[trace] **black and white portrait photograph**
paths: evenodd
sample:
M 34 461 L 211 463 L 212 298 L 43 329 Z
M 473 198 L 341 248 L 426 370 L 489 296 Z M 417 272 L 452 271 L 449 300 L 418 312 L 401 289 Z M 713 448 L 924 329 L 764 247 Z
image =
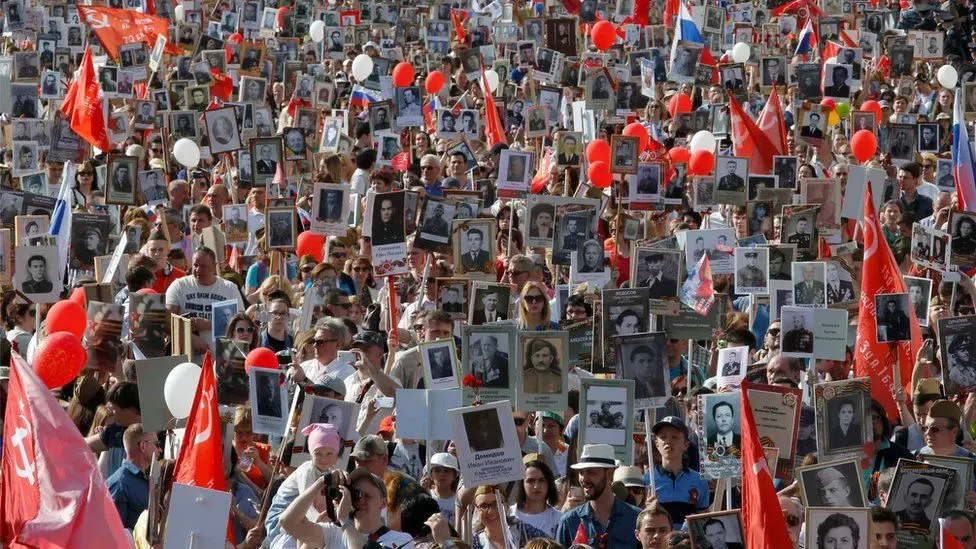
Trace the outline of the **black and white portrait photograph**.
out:
M 231 243 L 238 243 L 247 242 L 249 235 L 247 224 L 247 206 L 243 204 L 224 204 L 222 211 L 223 226 L 226 242 Z
M 419 86 L 396 87 L 397 113 L 397 128 L 417 127 L 421 126 L 423 122 L 422 103 L 421 90 Z
M 258 187 L 267 187 L 273 180 L 277 172 L 278 163 L 282 160 L 282 142 L 280 138 L 268 138 L 252 139 L 249 144 L 251 155 L 253 186 Z
M 581 384 L 580 433 L 581 444 L 608 444 L 615 447 L 615 453 L 624 454 L 632 445 L 632 428 L 634 400 L 631 380 L 603 380 L 587 379 L 585 384 Z
M 293 127 L 283 129 L 284 160 L 291 161 L 304 160 L 306 157 L 306 136 L 303 128 Z
M 468 290 L 469 280 L 461 278 L 436 278 L 435 294 L 437 298 L 437 305 L 440 310 L 449 314 L 454 318 L 458 320 L 462 320 L 468 317 L 467 305 L 468 301 Z
M 876 294 L 875 299 L 875 304 L 877 323 L 877 342 L 897 342 L 911 339 L 909 293 L 892 293 L 890 294 Z
M 861 471 L 856 459 L 847 459 L 798 468 L 795 472 L 800 485 L 800 494 L 806 506 L 813 507 L 830 507 L 835 508 L 858 507 L 865 507 L 866 499 L 861 480 Z
M 781 352 L 786 356 L 793 357 L 812 357 L 815 339 L 813 334 L 815 311 L 808 307 L 795 307 L 792 303 L 781 308 L 780 315 L 781 324 L 780 341 Z
M 768 249 L 760 247 L 743 248 L 738 246 L 734 251 L 735 271 L 735 284 L 736 292 L 740 294 L 768 294 L 768 277 L 769 263 Z
M 59 73 L 54 71 L 44 71 L 41 79 L 40 98 L 45 99 L 57 99 L 61 98 L 62 92 L 62 88 Z
M 371 239 L 373 246 L 381 246 L 405 242 L 404 192 L 391 192 L 372 195 Z
M 451 221 L 454 217 L 455 205 L 453 202 L 437 200 L 429 197 L 425 202 L 421 215 L 419 227 L 419 237 L 424 240 L 443 245 L 449 244 L 451 233 Z
M 13 118 L 37 118 L 39 113 L 38 106 L 38 100 L 39 94 L 37 85 L 31 84 L 15 83 L 11 85 L 11 95 L 13 102 L 11 113 Z
M 733 229 L 701 229 L 687 232 L 685 243 L 685 264 L 690 271 L 693 266 L 697 266 L 702 256 L 707 254 L 713 274 L 734 274 L 734 266 L 733 247 L 735 242 Z
M 242 148 L 241 138 L 234 107 L 227 107 L 219 109 L 209 110 L 205 113 L 205 121 L 210 139 L 210 146 L 211 154 L 217 154 L 235 151 Z M 286 133 L 286 144 L 288 136 Z
M 528 107 L 527 112 L 525 132 L 526 137 L 531 138 L 535 138 L 547 136 L 549 132 L 548 107 L 544 105 L 537 105 Z
M 210 103 L 210 90 L 208 86 L 204 85 L 198 85 L 194 86 L 189 86 L 184 89 L 184 105 L 187 110 L 192 110 L 198 112 L 204 112 Z
M 135 204 L 135 197 L 138 157 L 121 156 L 111 155 L 109 159 L 107 171 L 109 180 L 106 190 L 106 202 L 112 204 L 119 204 L 130 205 Z
M 904 279 L 908 292 L 910 309 L 914 311 L 915 315 L 915 320 L 923 327 L 929 326 L 928 313 L 932 291 L 932 279 L 910 276 L 905 276 Z
M 520 401 L 532 409 L 543 409 L 537 407 L 546 403 L 565 401 L 568 378 L 566 365 L 568 340 L 566 332 L 545 331 L 539 332 L 519 333 L 521 363 L 519 367 L 520 375 Z
M 894 511 L 899 521 L 900 528 L 928 531 L 937 531 L 941 504 L 944 497 L 944 493 L 948 487 L 945 479 L 910 470 L 901 470 L 900 466 L 893 481 L 886 507 Z
M 448 139 L 453 138 L 458 135 L 459 130 L 457 117 L 455 115 L 450 109 L 437 109 L 437 128 L 436 137 Z
M 930 152 L 928 153 L 938 154 L 940 150 L 941 136 L 941 126 L 937 123 L 918 123 L 918 152 L 921 153 Z
M 788 64 L 786 58 L 782 57 L 765 57 L 760 60 L 761 74 L 761 82 L 763 87 L 782 86 L 786 86 L 788 81 L 787 68 Z
M 12 174 L 18 176 L 33 172 L 39 169 L 39 144 L 35 141 L 22 141 L 13 143 L 13 156 L 14 160 Z
M 826 300 L 825 279 L 826 279 L 825 264 L 821 262 L 795 262 L 791 264 L 794 293 L 794 304 L 797 306 L 814 307 L 818 308 L 827 306 Z
M 575 132 L 559 132 L 557 135 L 557 166 L 576 167 L 580 165 L 582 146 L 582 137 L 581 133 Z
M 267 208 L 266 213 L 266 231 L 268 247 L 276 249 L 292 249 L 295 247 L 296 235 L 296 214 L 293 208 Z
M 252 366 L 249 370 L 250 401 L 253 412 L 253 428 L 256 433 L 263 433 L 272 434 L 282 432 L 288 413 L 288 395 L 279 382 L 280 371 Z
M 613 91 L 605 69 L 601 68 L 590 69 L 586 72 L 585 91 L 585 102 L 587 108 L 594 111 L 607 110 L 611 108 L 613 101 Z
M 58 260 L 59 254 L 57 246 L 46 246 L 27 245 L 18 247 L 14 251 L 14 263 L 13 284 L 15 288 L 36 303 L 53 303 L 58 301 L 62 286 L 58 271 Z
M 155 101 L 147 100 L 136 100 L 135 107 L 136 114 L 133 121 L 133 127 L 137 129 L 152 129 L 155 125 L 157 105 Z
M 696 75 L 696 67 L 699 62 L 704 44 L 686 41 L 682 41 L 677 44 L 676 55 L 668 73 L 668 80 L 680 83 L 694 84 Z
M 512 369 L 516 366 L 512 362 L 515 356 L 515 337 L 512 329 L 503 325 L 492 327 L 465 327 L 462 337 L 462 346 L 465 358 L 464 363 L 465 375 L 471 374 L 482 383 L 483 398 L 492 395 L 497 396 L 507 394 L 514 396 L 515 378 Z
M 820 63 L 799 63 L 794 66 L 794 71 L 798 88 L 798 95 L 800 99 L 812 101 L 821 97 L 821 67 Z
M 556 213 L 556 209 L 553 204 L 546 202 L 539 201 L 532 204 L 528 217 L 528 238 L 538 240 L 541 245 L 551 248 L 555 229 Z
M 686 518 L 692 549 L 742 549 L 745 544 L 741 515 L 739 510 L 690 515 Z
M 138 177 L 139 188 L 144 201 L 148 204 L 158 203 L 162 201 L 168 200 L 167 186 L 163 170 L 158 169 L 139 172 Z
M 745 204 L 749 169 L 749 158 L 725 156 L 717 156 L 715 167 L 715 181 L 714 200 L 720 203 Z
M 888 143 L 888 149 L 893 161 L 898 161 L 907 162 L 913 160 L 915 156 L 915 143 L 917 126 L 913 124 L 891 124 L 890 127 Z
M 874 112 L 866 111 L 852 111 L 851 116 L 852 128 L 852 132 L 856 132 L 862 130 L 868 130 L 873 133 L 875 130 L 875 119 Z
M 450 389 L 459 387 L 458 365 L 453 338 L 425 343 L 421 345 L 420 352 L 424 375 L 425 385 L 428 390 L 437 389 Z
M 532 176 L 531 165 L 533 153 L 524 151 L 518 151 L 510 149 L 504 149 L 501 153 L 499 164 L 499 172 L 498 183 L 523 189 L 527 188 L 528 183 Z
M 638 248 L 636 257 L 633 261 L 634 265 L 634 274 L 630 282 L 634 288 L 649 288 L 652 309 L 660 314 L 660 311 L 655 310 L 655 302 L 663 300 L 675 301 L 678 295 L 678 281 L 680 274 L 681 252 L 677 250 L 669 250 L 653 248 Z
M 801 122 L 797 127 L 797 134 L 796 136 L 798 140 L 815 146 L 823 141 L 826 130 L 827 115 L 823 112 L 823 108 L 819 105 L 811 105 L 809 108 L 800 110 L 800 118 Z
M 468 445 L 471 452 L 476 453 L 499 449 L 504 445 L 502 430 L 497 409 L 480 407 L 474 410 L 465 412 L 462 417 Z
M 390 101 L 371 102 L 368 109 L 369 115 L 370 128 L 373 133 L 385 130 L 391 130 L 392 126 L 393 118 L 391 114 L 392 105 Z
M 196 139 L 198 135 L 197 126 L 197 113 L 188 111 L 178 111 L 170 113 L 170 129 L 175 139 L 184 138 Z
M 699 395 L 699 413 L 696 427 L 698 431 L 702 476 L 706 478 L 718 478 L 722 476 L 732 476 L 740 469 L 741 441 L 741 401 L 739 392 Z
M 339 225 L 340 229 L 344 228 L 348 210 L 348 202 L 346 198 L 346 190 L 339 184 L 316 183 L 313 192 L 313 205 L 312 209 L 314 213 L 312 221 L 313 230 L 320 230 L 325 234 L 333 234 L 330 230 L 334 232 L 336 230 L 328 227 Z
M 484 287 L 475 287 L 472 292 L 471 308 L 470 312 L 471 316 L 470 324 L 476 326 L 493 323 L 499 321 L 508 320 L 510 316 L 511 289 L 506 286 L 490 284 Z
M 494 273 L 495 265 L 495 237 L 495 224 L 479 219 L 454 221 L 453 236 L 455 265 L 457 274 L 462 275 L 469 273 Z
M 853 70 L 851 64 L 843 64 L 825 63 L 824 68 L 824 88 L 823 92 L 824 96 L 842 100 L 849 100 L 852 89 L 851 84 L 853 77 Z
M 666 361 L 665 346 L 666 332 L 650 332 L 619 336 L 613 339 L 616 356 L 616 375 L 618 379 L 629 379 L 635 382 L 634 398 L 636 407 L 640 408 L 657 406 L 670 395 L 670 371 Z
M 21 184 L 21 188 L 24 192 L 36 195 L 48 195 L 47 175 L 46 171 L 41 170 L 36 172 L 22 175 L 20 178 Z
M 261 105 L 265 104 L 267 81 L 262 78 L 250 76 L 242 76 L 238 95 L 239 101 Z
M 645 163 L 641 162 L 638 166 L 636 177 L 636 187 L 632 189 L 631 198 L 631 202 L 653 202 L 659 200 L 661 195 L 661 165 L 656 163 Z
M 611 136 L 610 147 L 611 147 L 610 166 L 611 172 L 625 174 L 636 174 L 638 170 L 638 159 L 640 142 L 638 138 L 634 137 L 615 134 Z
M 726 347 L 719 350 L 717 366 L 717 371 L 720 377 L 719 386 L 724 387 L 730 385 L 721 378 L 725 378 L 729 381 L 734 382 L 733 386 L 738 386 L 738 381 L 742 379 L 746 373 L 746 369 L 749 365 L 748 346 L 740 346 L 736 347 Z
M 948 374 L 946 378 L 946 390 L 954 393 L 961 390 L 972 390 L 976 385 L 976 335 L 976 316 L 968 316 L 940 318 L 937 324 L 941 355 L 944 367 Z
M 871 522 L 869 509 L 865 507 L 859 508 L 827 509 L 807 507 L 805 525 L 806 531 L 806 546 L 811 548 L 862 549 L 867 549 L 874 541 L 869 539 Z
M 457 131 L 463 134 L 465 138 L 472 140 L 477 140 L 480 134 L 479 127 L 480 129 L 479 123 L 480 115 L 478 111 L 473 109 L 466 109 L 461 111 L 458 122 Z

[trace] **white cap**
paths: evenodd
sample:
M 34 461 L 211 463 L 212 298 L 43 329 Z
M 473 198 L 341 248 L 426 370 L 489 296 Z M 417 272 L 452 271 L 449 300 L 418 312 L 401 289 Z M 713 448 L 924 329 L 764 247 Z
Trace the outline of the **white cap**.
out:
M 140 145 L 136 144 L 132 144 L 127 147 L 125 151 L 127 156 L 132 156 L 141 158 L 144 153 L 144 148 Z
M 433 454 L 430 460 L 431 467 L 438 466 L 453 469 L 459 472 L 459 466 L 457 458 L 450 454 L 445 452 Z

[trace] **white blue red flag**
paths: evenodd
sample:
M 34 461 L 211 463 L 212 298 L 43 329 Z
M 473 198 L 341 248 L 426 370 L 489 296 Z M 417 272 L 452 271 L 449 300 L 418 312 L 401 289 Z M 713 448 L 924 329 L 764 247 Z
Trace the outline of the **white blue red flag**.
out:
M 674 38 L 671 50 L 670 59 L 672 66 L 675 62 L 679 42 L 684 41 L 705 44 L 700 59 L 701 63 L 711 65 L 715 65 L 714 59 L 711 54 L 707 43 L 704 39 L 688 8 L 683 2 L 679 2 L 680 6 L 678 16 L 675 23 Z
M 976 206 L 976 170 L 974 166 L 972 151 L 968 132 L 963 112 L 961 88 L 957 86 L 953 110 L 953 133 L 952 150 L 953 168 L 957 191 L 959 209 L 964 211 Z
M 816 31 L 813 25 L 812 19 L 806 21 L 806 24 L 799 34 L 797 47 L 795 51 L 794 56 L 804 55 L 815 49 L 818 43 Z

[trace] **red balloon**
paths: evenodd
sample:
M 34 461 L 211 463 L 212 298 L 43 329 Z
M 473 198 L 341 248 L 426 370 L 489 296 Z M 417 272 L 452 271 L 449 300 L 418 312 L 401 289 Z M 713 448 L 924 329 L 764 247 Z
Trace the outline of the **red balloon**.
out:
M 142 295 L 154 295 L 158 294 L 158 292 L 151 288 L 143 288 L 139 290 L 135 293 Z
M 403 87 L 410 86 L 414 80 L 414 68 L 410 63 L 404 62 L 399 62 L 394 68 L 392 74 L 393 83 L 397 87 Z
M 877 101 L 873 100 L 868 100 L 863 103 L 860 110 L 872 112 L 875 114 L 875 118 L 876 124 L 880 124 L 882 119 L 882 109 L 880 105 Z
M 425 87 L 428 94 L 437 94 L 442 89 L 446 82 L 446 78 L 444 74 L 439 71 L 435 70 L 428 74 L 425 80 Z
M 40 378 L 49 389 L 60 388 L 75 379 L 81 371 L 87 361 L 87 353 L 78 336 L 70 332 L 61 331 L 50 334 L 37 346 L 33 361 L 33 368 Z
M 860 130 L 853 135 L 850 142 L 852 152 L 859 162 L 864 163 L 873 157 L 877 151 L 878 143 L 877 138 L 874 133 L 868 130 Z
M 63 300 L 53 305 L 49 310 L 46 319 L 46 330 L 48 334 L 59 332 L 68 332 L 80 339 L 83 335 L 85 331 L 87 322 L 85 308 L 74 301 L 70 300 Z
M 639 148 L 641 152 L 647 149 L 649 138 L 648 132 L 644 126 L 637 122 L 634 122 L 625 126 L 622 134 L 626 136 L 639 137 Z
M 693 152 L 691 154 L 689 162 L 689 173 L 693 175 L 706 175 L 710 173 L 714 167 L 715 161 L 714 154 L 710 151 L 701 149 Z
M 256 367 L 274 369 L 278 369 L 279 365 L 277 356 L 271 349 L 264 347 L 257 347 L 248 353 L 245 360 L 245 369 L 248 373 L 251 367 Z
M 680 113 L 690 112 L 692 107 L 692 102 L 690 97 L 687 94 L 679 93 L 672 96 L 668 103 L 668 111 L 673 119 L 677 114 Z
M 834 110 L 836 106 L 834 99 L 828 97 L 824 97 L 821 102 L 821 106 L 825 107 L 829 112 Z
M 607 21 L 599 21 L 592 26 L 590 33 L 591 41 L 598 50 L 604 51 L 613 46 L 616 36 L 616 31 L 613 25 Z
M 321 263 L 324 258 L 324 252 L 323 247 L 325 243 L 325 236 L 314 234 L 309 231 L 306 231 L 298 235 L 296 242 L 296 254 L 300 257 L 307 255 L 311 255 L 317 262 Z
M 86 298 L 85 293 L 83 288 L 79 287 L 74 290 L 69 298 L 69 300 L 76 303 L 82 307 L 86 307 Z
M 674 147 L 668 151 L 672 162 L 677 163 L 685 163 L 689 162 L 691 155 L 690 151 L 683 147 Z
M 227 40 L 230 42 L 237 44 L 241 44 L 243 41 L 243 36 L 240 32 L 235 32 L 229 36 Z
M 587 161 L 591 164 L 598 161 L 602 161 L 609 164 L 610 158 L 610 146 L 606 141 L 597 139 L 589 143 L 586 148 L 585 153 Z
M 595 187 L 602 189 L 609 187 L 612 184 L 613 176 L 610 172 L 608 162 L 600 161 L 590 163 L 587 174 L 590 181 Z

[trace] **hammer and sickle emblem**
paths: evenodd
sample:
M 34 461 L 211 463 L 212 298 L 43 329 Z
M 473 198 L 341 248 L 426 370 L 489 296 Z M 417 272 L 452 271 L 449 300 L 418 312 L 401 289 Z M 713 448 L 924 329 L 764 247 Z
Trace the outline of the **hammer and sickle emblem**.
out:
M 35 485 L 37 481 L 35 473 L 36 469 L 35 464 L 29 460 L 27 453 L 25 440 L 32 435 L 29 421 L 23 413 L 19 413 L 17 418 L 23 425 L 23 427 L 18 426 L 14 431 L 11 441 L 11 445 L 19 450 L 20 460 L 14 457 L 16 473 L 19 477 L 27 479 L 31 486 Z M 25 409 L 22 400 L 20 403 L 21 412 Z M 23 467 L 17 462 L 23 463 Z

